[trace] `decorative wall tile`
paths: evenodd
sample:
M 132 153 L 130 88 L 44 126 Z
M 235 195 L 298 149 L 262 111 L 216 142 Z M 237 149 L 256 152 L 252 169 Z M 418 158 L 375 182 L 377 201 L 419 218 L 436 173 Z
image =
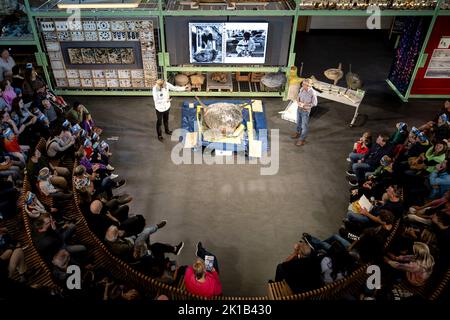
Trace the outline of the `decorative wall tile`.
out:
M 123 79 L 124 78 L 128 78 L 126 79 L 130 78 L 131 74 L 130 70 L 118 70 L 118 77 Z
M 151 42 L 153 38 L 153 34 L 150 32 L 140 32 L 139 35 L 141 40 L 147 41 Z
M 82 22 L 83 26 L 83 30 L 86 31 L 95 31 L 97 28 L 96 22 L 94 21 L 84 21 Z
M 72 31 L 71 34 L 72 41 L 84 41 L 84 35 L 82 31 Z
M 119 83 L 118 79 L 107 79 L 106 81 L 107 87 L 111 88 L 115 88 L 119 87 Z
M 80 20 L 72 20 L 68 22 L 68 27 L 70 31 L 82 31 L 82 24 Z
M 138 32 L 134 32 L 130 31 L 128 32 L 127 33 L 127 37 L 129 41 L 132 40 L 130 41 L 135 40 L 139 40 L 139 34 Z
M 41 30 L 44 31 L 54 31 L 55 29 L 55 25 L 53 21 L 42 21 L 41 24 Z
M 86 64 L 94 64 L 96 63 L 95 54 L 95 49 L 91 48 L 81 48 L 81 55 L 83 59 L 83 63 Z
M 128 88 L 132 86 L 131 81 L 130 79 L 119 79 L 119 86 L 122 88 Z
M 63 78 L 59 78 L 55 79 L 56 81 L 57 88 L 58 87 L 67 87 L 68 85 L 67 79 Z
M 125 21 L 112 21 L 111 24 L 111 30 L 114 31 L 121 31 L 125 30 L 126 25 Z
M 79 87 L 81 86 L 81 82 L 80 79 L 76 78 L 78 79 L 68 79 L 68 86 L 71 87 Z
M 64 59 L 62 57 L 62 53 L 59 51 L 49 51 L 48 54 L 49 59 L 52 60 L 60 60 Z
M 94 87 L 106 87 L 106 80 L 104 79 L 94 79 Z
M 72 69 L 67 69 L 66 72 L 67 78 L 79 78 L 79 75 L 78 70 Z
M 136 28 L 136 21 L 126 21 L 126 26 L 127 30 L 132 31 L 134 31 Z
M 64 69 L 64 65 L 62 61 L 54 60 L 50 60 L 50 63 L 52 67 L 52 70 L 59 69 Z
M 68 22 L 66 21 L 55 21 L 55 26 L 57 31 L 68 31 L 69 29 Z
M 131 77 L 137 79 L 143 78 L 144 77 L 144 73 L 143 70 L 131 70 Z
M 93 80 L 91 79 L 81 79 L 81 86 L 84 87 L 92 87 L 93 85 Z
M 60 51 L 60 46 L 58 42 L 46 42 L 46 46 L 48 51 Z
M 57 36 L 56 32 L 42 32 L 43 36 L 46 41 L 57 41 Z
M 120 32 L 112 32 L 113 40 L 114 41 L 125 41 L 126 39 L 126 32 L 122 32 L 118 31 Z
M 79 70 L 79 77 L 82 78 L 91 78 L 92 76 L 91 70 Z
M 145 87 L 145 83 L 143 79 L 133 79 L 132 81 L 132 85 L 133 87 L 137 87 L 142 88 L 140 87 Z
M 141 21 L 136 21 L 136 31 L 147 31 L 152 28 L 152 22 L 147 20 L 143 20 Z
M 61 41 L 69 41 L 71 40 L 70 33 L 69 31 L 65 31 L 61 32 L 58 32 L 58 40 Z
M 98 36 L 97 32 L 84 32 L 85 40 L 88 41 L 98 41 Z
M 101 31 L 105 31 L 110 30 L 110 23 L 107 21 L 97 21 L 97 30 Z
M 112 37 L 112 36 L 111 32 L 106 31 L 102 31 L 100 32 L 99 33 L 99 40 L 102 41 L 111 41 Z
M 116 70 L 105 70 L 105 77 L 106 79 L 110 79 L 117 78 L 117 74 Z
M 93 76 L 95 78 L 104 78 L 105 76 L 105 71 L 103 70 L 92 70 Z
M 64 78 L 66 77 L 66 73 L 65 70 L 55 70 L 57 69 L 53 70 L 52 69 L 54 77 L 57 78 Z

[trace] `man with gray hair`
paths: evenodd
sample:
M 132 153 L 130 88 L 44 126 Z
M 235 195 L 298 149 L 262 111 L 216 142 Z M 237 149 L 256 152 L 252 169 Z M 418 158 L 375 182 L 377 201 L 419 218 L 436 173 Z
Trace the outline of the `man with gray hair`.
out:
M 302 81 L 302 86 L 299 92 L 297 99 L 298 108 L 297 127 L 296 132 L 292 135 L 292 139 L 298 139 L 295 146 L 303 146 L 306 142 L 306 138 L 308 133 L 309 121 L 311 109 L 317 105 L 317 95 L 312 86 L 312 82 L 309 78 Z

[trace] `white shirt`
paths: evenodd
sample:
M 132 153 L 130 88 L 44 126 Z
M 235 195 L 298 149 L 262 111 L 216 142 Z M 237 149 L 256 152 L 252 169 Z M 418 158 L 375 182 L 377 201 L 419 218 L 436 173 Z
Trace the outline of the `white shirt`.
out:
M 16 64 L 14 60 L 10 55 L 6 61 L 2 58 L 0 58 L 0 80 L 2 81 L 4 78 L 4 73 L 7 72 L 12 72 L 12 69 Z
M 171 105 L 170 104 L 170 99 L 169 90 L 176 91 L 185 91 L 185 87 L 183 87 L 175 86 L 167 82 L 163 85 L 165 86 L 160 89 L 157 85 L 154 86 L 152 92 L 153 92 L 153 96 L 155 107 L 157 111 L 162 112 L 169 110 Z

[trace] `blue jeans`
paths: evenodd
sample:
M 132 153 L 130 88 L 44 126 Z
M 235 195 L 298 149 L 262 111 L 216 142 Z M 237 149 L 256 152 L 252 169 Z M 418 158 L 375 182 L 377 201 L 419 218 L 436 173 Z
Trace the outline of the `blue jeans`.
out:
M 156 232 L 158 229 L 157 225 L 150 225 L 152 226 L 145 227 L 143 231 L 139 234 L 138 235 L 135 241 L 135 246 L 136 246 L 143 242 L 148 243 L 150 243 L 150 235 Z
M 351 152 L 348 157 L 350 158 L 352 164 L 353 163 L 357 163 L 359 159 L 360 161 L 364 156 L 363 154 L 359 154 L 354 152 Z
M 311 243 L 313 247 L 317 250 L 323 249 L 324 250 L 328 252 L 328 251 L 331 247 L 331 246 L 334 241 L 338 241 L 346 248 L 347 248 L 352 244 L 337 234 L 335 234 L 323 241 L 317 238 L 311 236 Z
M 361 214 L 353 212 L 354 211 L 348 211 L 347 216 L 347 217 L 350 221 L 355 222 L 366 224 L 370 222 L 370 219 L 367 217 Z
M 354 163 L 352 166 L 352 170 L 355 174 L 357 179 L 360 183 L 365 181 L 365 173 L 368 172 L 372 172 L 373 170 L 373 169 L 369 164 L 363 163 Z
M 300 140 L 305 140 L 307 136 L 308 132 L 308 128 L 309 122 L 310 112 L 305 111 L 301 111 L 299 108 L 298 112 L 297 129 L 297 131 L 300 135 Z

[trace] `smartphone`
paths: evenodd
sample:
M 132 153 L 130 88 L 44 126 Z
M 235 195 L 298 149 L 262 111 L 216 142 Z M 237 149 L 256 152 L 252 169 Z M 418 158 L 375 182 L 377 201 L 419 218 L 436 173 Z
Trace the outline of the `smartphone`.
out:
M 214 266 L 214 256 L 210 256 L 206 255 L 205 258 L 205 262 L 206 270 L 210 272 L 213 270 Z

